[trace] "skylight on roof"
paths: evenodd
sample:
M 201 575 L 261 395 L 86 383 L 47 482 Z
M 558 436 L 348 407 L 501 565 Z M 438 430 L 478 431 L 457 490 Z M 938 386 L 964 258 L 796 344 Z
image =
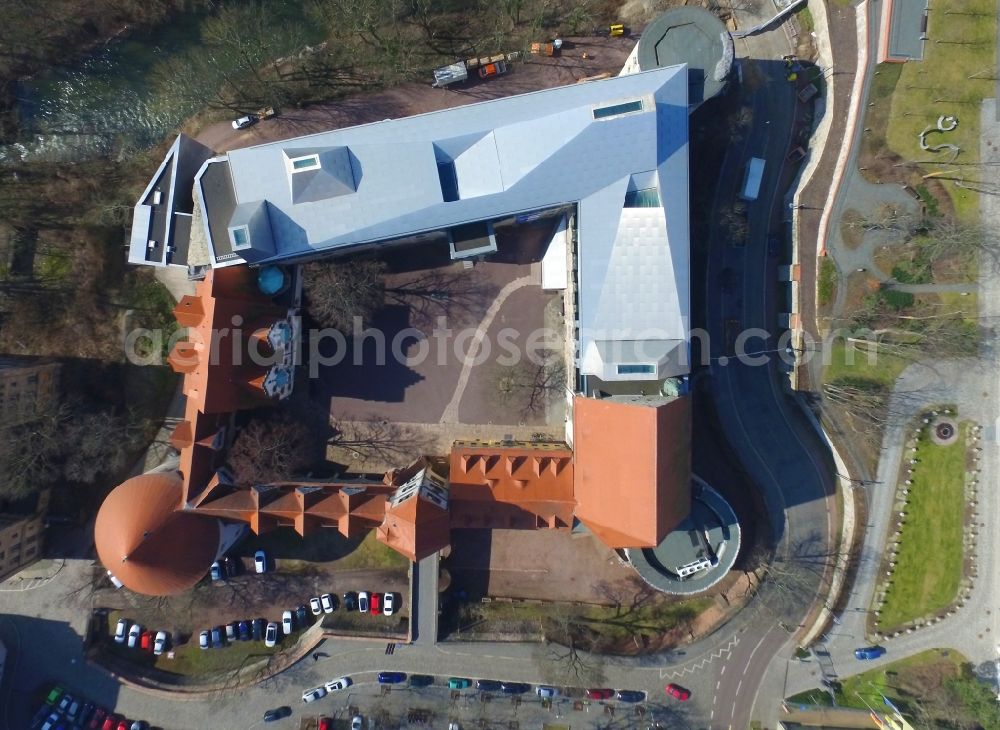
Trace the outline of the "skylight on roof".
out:
M 303 157 L 291 159 L 292 171 L 297 172 L 305 171 L 315 169 L 320 166 L 319 162 L 318 155 L 311 155 Z
M 643 103 L 641 99 L 607 106 L 597 107 L 593 108 L 593 119 L 598 120 L 633 113 L 639 112 L 643 110 Z

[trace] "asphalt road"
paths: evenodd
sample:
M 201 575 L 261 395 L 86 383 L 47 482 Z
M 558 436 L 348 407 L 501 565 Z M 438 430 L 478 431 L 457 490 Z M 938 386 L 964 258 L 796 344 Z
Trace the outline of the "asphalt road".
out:
M 803 545 L 827 546 L 835 531 L 832 518 L 833 469 L 828 450 L 784 388 L 776 351 L 784 347 L 778 340 L 777 258 L 768 254 L 768 234 L 781 235 L 781 199 L 788 176 L 783 171 L 797 103 L 780 57 L 791 49 L 781 28 L 741 41 L 762 83 L 744 91 L 746 103 L 753 107 L 753 123 L 744 140 L 735 140 L 726 154 L 712 217 L 718 221 L 722 209 L 733 204 L 741 188 L 747 161 L 753 156 L 767 160 L 759 197 L 748 205 L 748 234 L 744 246 L 734 245 L 718 227 L 714 233 L 707 272 L 707 324 L 711 342 L 710 388 L 725 434 L 754 482 L 762 491 L 779 553 L 798 550 Z M 711 728 L 748 728 L 755 701 L 778 704 L 780 697 L 756 697 L 765 671 L 807 614 L 813 595 L 793 597 L 764 594 L 760 614 L 746 629 L 726 662 L 717 665 L 714 699 L 710 714 Z M 761 331 L 762 335 L 746 341 L 744 351 L 755 354 L 756 365 L 733 360 L 735 332 Z M 717 285 L 726 277 L 734 281 L 729 287 Z

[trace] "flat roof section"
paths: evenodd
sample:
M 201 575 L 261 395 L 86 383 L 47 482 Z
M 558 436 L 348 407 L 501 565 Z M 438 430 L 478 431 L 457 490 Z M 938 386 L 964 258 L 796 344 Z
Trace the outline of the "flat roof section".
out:
M 167 263 L 187 266 L 191 234 L 192 224 L 192 215 L 184 213 L 175 212 L 173 218 L 173 231 L 171 237 L 171 242 L 174 250 L 168 253 Z
M 204 213 L 209 222 L 211 244 L 214 250 L 214 256 L 216 263 L 238 257 L 233 253 L 228 233 L 228 226 L 237 205 L 228 159 L 219 159 L 208 163 L 203 172 L 199 182 L 205 207 Z
M 165 237 L 171 217 L 168 202 L 174 167 L 174 161 L 171 157 L 165 166 L 162 173 L 154 182 L 150 189 L 149 193 L 141 202 L 149 207 L 149 239 L 157 242 L 153 248 L 146 248 L 145 260 L 151 262 L 163 262 L 164 254 Z M 159 194 L 159 203 L 153 204 L 157 196 Z
M 887 60 L 901 61 L 906 60 L 923 60 L 924 42 L 926 23 L 927 3 L 919 0 L 890 0 L 887 11 L 889 15 L 888 52 Z
M 640 69 L 644 71 L 686 63 L 688 67 L 689 93 L 689 104 L 696 105 L 715 96 L 723 90 L 733 62 L 734 50 L 732 38 L 722 21 L 709 11 L 696 7 L 677 7 L 666 11 L 653 20 L 644 30 L 638 46 L 638 60 Z

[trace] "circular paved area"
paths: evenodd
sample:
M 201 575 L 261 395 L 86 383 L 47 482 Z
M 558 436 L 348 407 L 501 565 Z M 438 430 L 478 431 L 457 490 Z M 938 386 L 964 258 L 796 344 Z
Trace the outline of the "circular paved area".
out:
M 697 477 L 693 477 L 691 514 L 655 548 L 625 551 L 630 561 L 645 581 L 659 590 L 670 594 L 687 595 L 699 593 L 713 586 L 727 574 L 734 564 L 739 551 L 741 532 L 735 513 L 721 494 Z

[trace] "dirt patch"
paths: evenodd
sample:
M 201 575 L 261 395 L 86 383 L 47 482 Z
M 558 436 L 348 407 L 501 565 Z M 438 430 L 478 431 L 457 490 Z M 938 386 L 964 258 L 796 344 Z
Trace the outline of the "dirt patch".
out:
M 863 241 L 864 235 L 864 231 L 862 225 L 865 219 L 863 215 L 858 211 L 854 209 L 847 209 L 841 217 L 840 226 L 842 240 L 845 246 L 849 249 L 855 249 L 859 247 Z

